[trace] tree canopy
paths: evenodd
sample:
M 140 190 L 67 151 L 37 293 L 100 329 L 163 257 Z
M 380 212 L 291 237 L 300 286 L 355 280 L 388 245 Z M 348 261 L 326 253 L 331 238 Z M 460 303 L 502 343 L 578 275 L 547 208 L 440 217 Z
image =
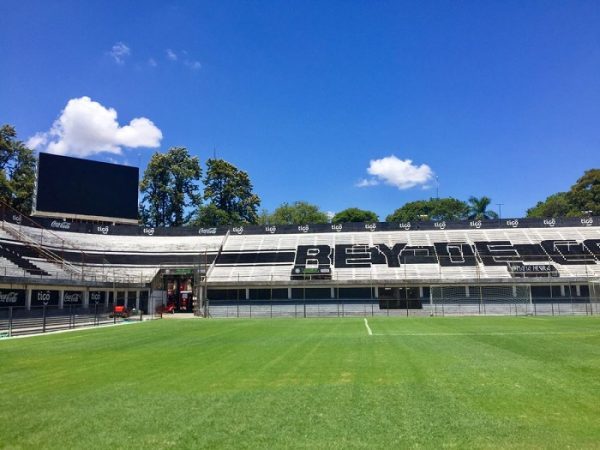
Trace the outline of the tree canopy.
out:
M 534 207 L 527 209 L 527 217 L 537 218 L 560 217 L 564 217 L 569 216 L 570 206 L 569 200 L 566 192 L 562 192 L 551 195 L 544 201 L 540 201 Z
M 17 139 L 17 134 L 15 128 L 9 125 L 3 125 L 0 129 L 0 198 L 7 203 L 24 214 L 31 214 L 35 180 L 36 158 L 34 152 Z
M 332 223 L 342 223 L 365 222 L 377 222 L 379 219 L 377 214 L 371 211 L 357 208 L 353 207 L 354 208 L 348 208 L 335 214 L 332 219 Z
M 228 226 L 232 224 L 230 216 L 227 212 L 220 209 L 215 204 L 207 204 L 199 207 L 196 213 L 190 222 L 191 225 L 196 226 L 207 226 L 211 227 L 220 226 Z
M 595 215 L 600 215 L 600 169 L 590 169 L 584 173 L 570 189 L 568 192 L 561 192 L 551 195 L 543 201 L 538 202 L 535 206 L 527 210 L 527 217 L 535 217 L 539 218 L 550 217 L 575 217 L 588 214 Z
M 386 221 L 391 222 L 404 222 L 424 220 L 461 220 L 468 216 L 469 207 L 465 202 L 449 197 L 447 198 L 431 198 L 428 200 L 420 200 L 407 203 L 403 206 L 397 209 L 391 214 L 387 216 Z
M 253 187 L 248 174 L 228 162 L 221 159 L 208 159 L 207 168 L 204 180 L 204 199 L 208 201 L 207 205 L 200 208 L 193 222 L 194 225 L 210 226 L 225 225 L 258 224 L 258 208 L 260 204 L 260 198 L 253 191 Z
M 498 214 L 495 212 L 487 209 L 491 202 L 491 198 L 484 196 L 479 198 L 471 196 L 468 201 L 468 218 L 481 220 L 482 219 L 494 219 L 498 218 Z
M 268 216 L 268 224 L 275 225 L 313 224 L 328 223 L 329 219 L 326 213 L 320 210 L 318 206 L 304 201 L 297 201 L 291 204 L 284 203 L 274 210 L 273 213 Z
M 583 214 L 600 215 L 600 169 L 592 169 L 585 172 L 583 176 L 573 185 L 568 193 L 568 196 L 571 203 L 571 211 L 574 215 Z
M 140 213 L 143 224 L 154 226 L 180 226 L 186 223 L 195 210 L 200 205 L 201 199 L 198 183 L 202 174 L 198 158 L 190 156 L 186 148 L 180 147 L 173 147 L 166 153 L 154 153 L 145 171 L 139 188 L 142 195 L 142 202 L 140 206 Z

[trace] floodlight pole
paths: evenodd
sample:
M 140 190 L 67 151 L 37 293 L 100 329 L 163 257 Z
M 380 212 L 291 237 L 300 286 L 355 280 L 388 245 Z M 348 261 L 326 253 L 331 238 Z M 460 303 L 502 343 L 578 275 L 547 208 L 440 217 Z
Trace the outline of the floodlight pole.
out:
M 201 249 L 199 266 L 197 270 L 197 275 L 196 280 L 197 284 L 196 289 L 196 300 L 197 306 L 199 313 L 205 317 L 209 316 L 208 315 L 207 300 L 207 273 L 208 269 L 207 250 L 208 250 L 206 246 Z M 202 259 L 202 250 L 204 254 L 203 262 Z
M 204 286 L 202 296 L 203 303 L 204 309 L 204 317 L 207 318 L 208 316 L 209 310 L 207 302 L 208 302 L 207 289 L 208 260 L 207 259 L 207 249 L 205 246 L 204 250 L 205 254 L 204 261 Z
M 496 205 L 498 206 L 498 210 L 499 210 L 498 214 L 498 218 L 500 219 L 502 218 L 501 209 L 502 205 L 503 207 L 503 203 L 497 203 Z

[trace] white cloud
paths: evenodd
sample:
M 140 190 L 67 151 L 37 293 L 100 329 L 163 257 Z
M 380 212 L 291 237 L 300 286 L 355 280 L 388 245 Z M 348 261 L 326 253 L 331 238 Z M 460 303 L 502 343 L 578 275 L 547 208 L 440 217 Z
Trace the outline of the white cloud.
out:
M 156 67 L 157 65 L 157 63 L 155 59 L 153 58 L 149 58 L 148 63 L 148 65 L 152 67 Z
M 87 97 L 82 97 L 69 100 L 64 110 L 48 132 L 36 134 L 27 141 L 27 145 L 32 148 L 56 154 L 84 157 L 99 153 L 122 154 L 122 147 L 135 148 L 139 147 L 154 148 L 158 147 L 162 138 L 162 132 L 152 121 L 145 117 L 135 118 L 127 125 L 119 126 L 116 109 L 107 108 Z
M 356 184 L 357 187 L 365 187 L 374 186 L 379 184 L 379 181 L 375 179 L 371 178 L 372 179 L 362 179 L 358 182 Z
M 47 133 L 40 133 L 42 132 L 38 133 L 28 139 L 25 144 L 28 148 L 32 149 L 36 149 L 36 148 L 45 146 L 47 144 L 48 138 Z
M 202 68 L 202 66 L 200 62 L 198 61 L 191 61 L 187 60 L 183 62 L 185 65 L 193 70 L 198 70 Z
M 118 159 L 110 156 L 108 156 L 104 158 L 105 162 L 107 162 L 113 164 L 123 165 L 127 166 L 131 166 L 130 162 L 126 158 L 122 158 Z
M 373 178 L 361 180 L 356 186 L 361 187 L 373 186 L 382 182 L 396 187 L 399 189 L 407 189 L 419 185 L 423 186 L 433 179 L 434 175 L 433 171 L 428 165 L 424 164 L 418 166 L 413 164 L 411 159 L 402 160 L 393 155 L 379 159 L 371 160 L 367 171 Z
M 176 61 L 178 60 L 178 56 L 177 55 L 173 50 L 169 49 L 166 50 L 166 55 L 168 59 L 172 61 Z
M 109 54 L 115 61 L 115 62 L 119 64 L 123 64 L 126 58 L 131 54 L 131 50 L 127 45 L 122 42 L 118 42 L 114 44 Z
M 166 56 L 167 59 L 173 62 L 177 62 L 189 68 L 194 71 L 201 70 L 202 66 L 201 62 L 197 60 L 189 58 L 189 54 L 187 50 L 182 50 L 177 53 L 173 50 L 169 48 L 165 50 Z

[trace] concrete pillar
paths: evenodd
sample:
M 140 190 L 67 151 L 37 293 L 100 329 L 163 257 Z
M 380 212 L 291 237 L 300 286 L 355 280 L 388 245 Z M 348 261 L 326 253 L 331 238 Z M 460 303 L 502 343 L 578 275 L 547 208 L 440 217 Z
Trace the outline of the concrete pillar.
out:
M 25 305 L 27 310 L 31 310 L 31 306 L 32 290 L 30 287 L 27 287 L 26 290 L 26 301 Z
M 60 289 L 59 292 L 59 302 L 58 307 L 59 309 L 63 309 L 64 307 L 64 289 Z

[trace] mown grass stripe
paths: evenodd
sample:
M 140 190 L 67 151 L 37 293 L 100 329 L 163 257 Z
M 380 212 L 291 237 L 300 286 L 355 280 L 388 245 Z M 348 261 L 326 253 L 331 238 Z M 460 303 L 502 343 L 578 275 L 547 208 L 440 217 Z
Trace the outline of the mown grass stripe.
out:
M 224 320 L 154 321 L 143 326 L 107 328 L 0 342 L 0 447 L 19 448 L 205 448 L 386 448 L 409 447 L 432 448 L 598 448 L 600 435 L 600 317 L 521 318 L 485 317 L 477 318 L 371 318 L 275 320 Z M 375 339 L 364 332 L 367 324 L 377 331 Z
M 407 333 L 369 333 L 370 335 L 377 336 L 438 336 L 442 337 L 447 336 L 537 336 L 564 335 L 589 335 L 600 334 L 600 330 L 596 331 L 575 331 L 541 332 L 473 332 L 459 333 L 446 332 L 434 333 L 436 332 L 429 333 L 425 332 Z

